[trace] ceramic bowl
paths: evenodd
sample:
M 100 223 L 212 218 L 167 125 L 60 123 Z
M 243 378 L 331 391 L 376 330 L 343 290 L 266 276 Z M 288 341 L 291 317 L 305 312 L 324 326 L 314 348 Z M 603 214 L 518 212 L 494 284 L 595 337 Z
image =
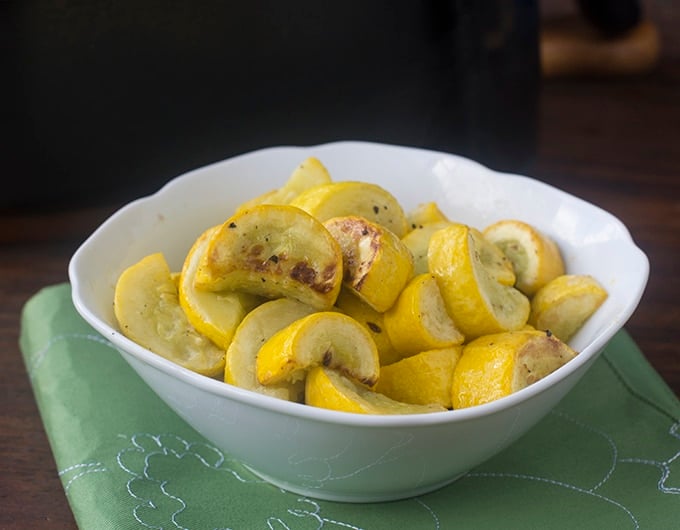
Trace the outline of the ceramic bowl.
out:
M 136 200 L 113 214 L 77 250 L 68 266 L 74 304 L 81 316 L 110 342 L 141 377 L 176 413 L 216 446 L 241 461 L 256 474 L 281 488 L 314 498 L 351 502 L 378 502 L 415 496 L 444 486 L 508 446 L 542 418 L 575 386 L 608 342 L 634 312 L 647 283 L 649 267 L 645 254 L 635 245 L 626 227 L 617 218 L 596 206 L 539 181 L 523 176 L 498 173 L 463 157 L 420 149 L 364 142 L 339 142 L 309 147 L 273 147 L 245 154 L 178 176 L 153 195 Z M 193 241 L 205 228 L 225 221 L 241 202 L 281 185 L 304 158 L 318 156 L 335 180 L 362 180 L 378 183 L 393 193 L 407 210 L 422 202 L 436 200 L 448 218 L 482 228 L 501 218 L 518 218 L 533 224 L 556 240 L 561 248 L 568 272 L 592 274 L 609 291 L 609 298 L 570 342 L 580 355 L 550 375 L 515 394 L 481 406 L 430 414 L 388 416 L 342 413 L 285 401 L 247 391 L 181 368 L 126 338 L 118 329 L 112 307 L 114 288 L 120 272 L 147 254 L 162 250 L 172 268 L 178 271 Z

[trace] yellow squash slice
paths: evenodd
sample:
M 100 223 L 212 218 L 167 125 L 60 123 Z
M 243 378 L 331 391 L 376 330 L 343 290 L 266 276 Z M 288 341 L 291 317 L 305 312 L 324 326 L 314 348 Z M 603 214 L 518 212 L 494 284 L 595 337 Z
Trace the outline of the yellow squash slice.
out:
M 413 261 L 410 252 L 393 232 L 362 217 L 356 216 L 335 217 L 325 221 L 324 225 L 340 245 L 343 256 L 343 285 L 358 296 L 376 311 L 383 312 L 390 308 L 403 288 L 413 275 Z
M 565 273 L 565 268 L 559 248 L 554 241 L 531 225 L 522 221 L 511 219 L 499 221 L 487 227 L 483 232 L 485 237 L 500 248 L 513 264 L 516 277 L 515 287 L 531 298 L 543 285 L 556 277 Z
M 260 204 L 288 204 L 296 197 L 305 191 L 320 185 L 328 184 L 332 182 L 331 176 L 326 168 L 317 157 L 308 157 L 296 167 L 282 187 L 264 193 L 240 205 L 236 213 L 248 209 Z
M 442 212 L 437 203 L 433 201 L 418 204 L 415 208 L 407 212 L 407 219 L 409 230 L 413 230 L 428 224 L 439 222 L 448 222 L 449 220 L 447 216 Z
M 302 401 L 304 392 L 304 381 L 293 383 L 283 382 L 266 386 L 259 383 L 256 374 L 256 360 L 259 349 L 273 335 L 295 321 L 314 312 L 311 307 L 293 299 L 283 298 L 275 300 L 268 301 L 249 312 L 237 328 L 232 341 L 226 353 L 225 374 L 225 382 L 249 390 L 290 401 Z
M 257 354 L 256 371 L 258 381 L 265 385 L 286 381 L 293 382 L 304 379 L 309 368 L 321 365 L 341 371 L 349 376 L 370 386 L 377 381 L 380 369 L 378 352 L 373 339 L 363 326 L 350 317 L 342 313 L 329 311 L 330 312 L 317 312 L 297 320 L 275 334 L 264 343 Z
M 390 339 L 385 327 L 384 320 L 384 314 L 377 311 L 346 288 L 342 288 L 340 293 L 336 302 L 336 308 L 341 312 L 351 317 L 366 328 L 374 340 L 378 351 L 381 366 L 394 362 L 400 359 L 401 355 L 397 353 Z
M 582 275 L 572 274 L 558 276 L 540 289 L 532 299 L 529 323 L 539 330 L 549 330 L 563 341 L 569 341 L 595 311 L 604 303 L 608 296 L 607 292 L 595 278 L 589 275 Z
M 200 235 L 193 244 L 186 257 L 183 265 L 178 284 L 179 302 L 189 321 L 197 330 L 209 338 L 222 349 L 226 351 L 230 344 L 236 328 L 248 312 L 261 302 L 260 298 L 249 293 L 229 291 L 220 291 L 214 292 L 195 289 L 194 283 L 195 275 L 200 260 L 207 247 L 211 235 L 216 231 L 218 227 L 211 227 Z
M 405 403 L 394 400 L 367 387 L 336 371 L 322 366 L 318 366 L 310 370 L 306 380 L 305 391 L 305 403 L 311 406 L 346 412 L 365 414 L 412 414 L 440 412 L 448 409 L 436 404 L 422 405 Z
M 488 243 L 478 231 L 460 223 L 452 223 L 450 226 L 434 233 L 431 237 L 428 258 L 430 270 L 436 278 L 448 312 L 458 328 L 468 340 L 487 334 L 520 329 L 526 324 L 529 316 L 530 304 L 528 298 L 518 290 L 498 280 L 496 264 L 483 263 L 480 250 Z
M 452 408 L 452 390 L 453 371 L 461 355 L 463 345 L 458 345 L 448 348 L 428 350 L 406 358 L 388 366 L 381 367 L 380 379 L 374 387 L 375 391 L 402 402 L 425 405 L 434 403 L 446 408 Z
M 528 328 L 523 330 L 493 334 L 477 338 L 464 346 L 462 355 L 454 369 L 452 384 L 452 403 L 454 408 L 463 408 L 490 402 L 511 394 L 545 377 L 575 357 L 577 353 L 554 335 Z
M 352 215 L 360 216 L 387 228 L 401 238 L 408 231 L 408 222 L 403 208 L 394 196 L 381 186 L 372 183 L 356 181 L 341 181 L 315 187 L 300 194 L 290 204 L 301 208 L 323 222 L 331 218 Z
M 501 249 L 486 238 L 481 231 L 475 228 L 469 227 L 469 230 L 473 237 L 476 251 L 479 255 L 479 259 L 485 270 L 500 284 L 510 286 L 514 286 L 516 282 L 516 277 L 512 261 L 507 257 Z
M 433 233 L 450 225 L 451 221 L 437 221 L 428 223 L 421 224 L 409 232 L 402 238 L 402 242 L 410 251 L 413 257 L 414 267 L 414 274 L 418 275 L 429 272 L 428 255 L 428 251 L 430 239 Z
M 427 350 L 449 347 L 463 342 L 464 337 L 448 314 L 435 277 L 429 273 L 424 273 L 413 278 L 400 294 L 396 302 L 384 315 L 384 322 L 386 330 L 392 344 L 402 358 Z
M 168 265 L 162 253 L 155 253 L 147 256 L 124 270 L 116 283 L 114 297 L 114 312 L 121 330 L 125 336 L 151 351 L 190 370 L 209 376 L 216 376 L 224 370 L 225 351 L 199 332 L 191 325 L 179 303 L 178 290 Z
M 342 252 L 336 240 L 318 220 L 298 208 L 286 205 L 260 205 L 234 215 L 214 232 L 202 257 L 195 274 L 195 285 L 197 289 L 212 291 L 242 291 L 270 298 L 291 297 L 320 310 L 330 309 L 335 302 L 342 283 Z

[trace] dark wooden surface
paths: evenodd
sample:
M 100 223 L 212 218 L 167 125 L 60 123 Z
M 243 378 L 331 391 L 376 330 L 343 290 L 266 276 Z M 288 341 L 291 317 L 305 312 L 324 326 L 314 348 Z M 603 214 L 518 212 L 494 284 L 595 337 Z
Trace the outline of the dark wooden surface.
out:
M 567 79 L 546 81 L 542 91 L 538 153 L 525 172 L 577 195 L 614 213 L 627 225 L 636 243 L 647 253 L 651 264 L 649 284 L 638 308 L 626 327 L 645 355 L 673 391 L 680 396 L 680 350 L 677 344 L 677 329 L 680 322 L 680 72 L 680 56 L 673 33 L 678 19 L 669 3 L 660 2 L 658 15 L 663 45 L 661 62 L 650 75 L 616 79 Z M 51 528 L 76 528 L 59 479 L 18 346 L 20 310 L 27 299 L 42 287 L 67 280 L 67 264 L 74 250 L 93 229 L 123 203 L 119 201 L 106 205 L 80 209 L 7 212 L 0 214 L 0 378 L 2 391 L 0 417 L 0 529 Z

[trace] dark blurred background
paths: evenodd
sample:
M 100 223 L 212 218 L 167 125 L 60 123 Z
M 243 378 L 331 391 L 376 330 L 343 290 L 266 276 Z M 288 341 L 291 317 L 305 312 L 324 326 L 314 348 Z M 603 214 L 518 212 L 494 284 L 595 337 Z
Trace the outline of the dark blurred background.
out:
M 257 0 L 250 2 L 155 0 L 126 1 L 18 0 L 3 3 L 4 36 L 8 57 L 4 124 L 7 134 L 2 165 L 15 190 L 0 195 L 1 207 L 92 202 L 150 192 L 181 172 L 243 152 L 271 145 L 314 144 L 343 139 L 369 140 L 427 147 L 465 154 L 499 168 L 515 169 L 532 155 L 538 81 L 538 5 L 531 1 L 495 0 L 484 2 L 436 0 L 343 1 L 339 2 Z
M 8 189 L 0 195 L 0 208 L 53 207 L 107 202 L 148 194 L 173 177 L 191 169 L 247 151 L 273 145 L 308 145 L 343 139 L 368 140 L 426 147 L 466 155 L 499 170 L 521 172 L 534 155 L 540 82 L 539 47 L 539 2 L 527 0 L 386 0 L 333 2 L 257 0 L 248 2 L 157 0 L 116 1 L 106 0 L 11 0 L 1 2 L 4 61 L 3 136 L 1 168 Z M 637 17 L 634 1 L 578 0 L 578 9 L 596 23 L 615 32 Z M 616 20 L 607 5 L 634 6 Z

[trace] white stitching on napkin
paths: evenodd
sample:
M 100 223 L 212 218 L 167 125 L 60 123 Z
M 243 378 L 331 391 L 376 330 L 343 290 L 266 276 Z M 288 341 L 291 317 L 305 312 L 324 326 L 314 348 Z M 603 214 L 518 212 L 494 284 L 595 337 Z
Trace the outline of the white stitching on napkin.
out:
M 414 501 L 421 505 L 424 508 L 429 512 L 433 519 L 435 524 L 435 530 L 439 530 L 440 526 L 440 521 L 436 513 L 424 502 L 420 499 L 415 497 Z
M 35 373 L 42 363 L 48 352 L 54 344 L 71 339 L 87 340 L 99 343 L 113 348 L 112 343 L 101 336 L 97 334 L 90 334 L 73 333 L 69 334 L 64 334 L 51 337 L 45 346 L 31 355 L 30 359 L 27 358 L 27 371 L 30 379 L 33 380 Z
M 69 479 L 64 485 L 64 489 L 67 496 L 68 496 L 70 487 L 78 479 L 88 474 L 92 473 L 105 472 L 109 471 L 102 462 L 90 462 L 86 463 L 81 463 L 70 466 L 58 471 L 59 478 L 76 469 L 82 470 Z
M 514 478 L 515 479 L 535 481 L 545 483 L 564 488 L 591 496 L 601 499 L 623 510 L 629 517 L 634 524 L 636 529 L 639 529 L 639 523 L 631 511 L 619 502 L 605 496 L 586 489 L 581 488 L 574 485 L 551 479 L 517 473 L 474 472 L 466 474 L 466 477 Z
M 178 518 L 187 507 L 186 501 L 176 495 L 172 496 L 165 487 L 169 482 L 161 477 L 156 477 L 151 469 L 153 456 L 168 456 L 182 458 L 188 455 L 195 457 L 197 462 L 209 469 L 227 474 L 244 484 L 267 484 L 264 480 L 255 477 L 249 478 L 230 465 L 230 462 L 218 448 L 203 442 L 192 443 L 174 434 L 157 435 L 146 433 L 138 433 L 130 437 L 130 445 L 119 451 L 116 458 L 119 467 L 132 476 L 127 482 L 126 490 L 131 497 L 139 501 L 131 514 L 139 524 L 147 528 L 156 528 L 143 518 L 143 508 L 157 508 L 152 498 L 143 498 L 134 491 L 133 484 L 135 480 L 143 480 L 155 485 L 159 494 L 175 500 L 179 506 L 173 512 L 166 515 L 174 527 L 182 528 Z M 279 528 L 283 530 L 290 530 L 291 526 L 286 521 L 286 515 L 300 519 L 308 519 L 313 521 L 313 528 L 337 527 L 349 530 L 365 530 L 360 526 L 322 514 L 324 504 L 305 497 L 297 497 L 278 488 L 283 495 L 289 495 L 295 502 L 308 505 L 310 509 L 298 508 L 288 508 L 284 515 L 265 515 L 261 523 L 269 529 Z M 426 503 L 419 499 L 409 499 L 426 509 L 427 521 L 432 523 L 431 530 L 439 530 L 440 524 L 438 517 Z M 140 458 L 136 461 L 136 466 L 129 465 L 125 460 L 126 455 L 137 453 Z M 419 525 L 419 528 L 430 527 L 427 523 Z M 260 526 L 253 522 L 253 528 Z M 210 458 L 205 458 L 206 451 Z M 241 466 L 235 462 L 234 466 Z M 195 450 L 200 448 L 203 452 Z
M 175 527 L 184 528 L 178 523 L 177 518 L 186 508 L 186 502 L 181 498 L 171 494 L 166 490 L 167 480 L 160 481 L 150 475 L 150 458 L 159 455 L 180 458 L 190 455 L 196 458 L 200 463 L 208 468 L 228 473 L 242 483 L 264 483 L 260 478 L 248 479 L 244 477 L 234 469 L 223 466 L 225 458 L 222 452 L 214 446 L 201 442 L 191 443 L 176 435 L 172 434 L 155 435 L 148 433 L 136 433 L 130 439 L 132 446 L 122 449 L 116 456 L 116 460 L 120 468 L 133 476 L 126 482 L 126 489 L 129 495 L 140 502 L 133 510 L 133 516 L 138 523 L 148 528 L 156 528 L 147 523 L 140 514 L 141 510 L 146 507 L 157 508 L 152 499 L 141 497 L 134 492 L 132 485 L 136 480 L 143 480 L 155 483 L 162 495 L 178 502 L 180 505 L 169 517 Z M 130 452 L 144 453 L 144 464 L 141 470 L 133 469 L 124 462 L 124 456 Z M 200 447 L 206 449 L 213 454 L 214 459 L 211 463 L 196 449 Z M 178 444 L 182 450 L 178 451 L 166 443 L 166 441 Z M 147 445 L 151 445 L 151 450 L 148 450 Z
M 661 472 L 657 487 L 660 492 L 668 494 L 680 494 L 680 488 L 667 486 L 666 482 L 671 475 L 671 464 L 680 458 L 680 450 L 668 459 L 661 461 L 637 458 L 619 458 L 619 452 L 615 440 L 608 434 L 572 417 L 568 414 L 554 409 L 551 414 L 605 439 L 612 450 L 612 462 L 604 477 L 594 486 L 587 489 L 561 481 L 548 478 L 518 473 L 496 472 L 471 472 L 465 475 L 466 477 L 491 478 L 510 478 L 534 481 L 546 483 L 595 497 L 605 501 L 623 510 L 634 524 L 636 529 L 639 528 L 639 522 L 630 509 L 618 501 L 595 492 L 611 479 L 618 463 L 628 463 L 656 466 Z M 680 440 L 680 422 L 672 425 L 668 432 L 671 437 Z
M 321 508 L 320 504 L 308 498 L 298 498 L 297 502 L 305 503 L 310 505 L 313 507 L 313 511 L 298 509 L 289 509 L 288 513 L 297 517 L 310 517 L 318 521 L 319 525 L 318 528 L 323 528 L 326 523 L 332 524 L 353 530 L 362 530 L 360 527 L 339 521 L 320 516 Z M 282 521 L 278 520 L 287 530 L 288 526 Z
M 594 491 L 598 489 L 609 480 L 616 468 L 616 464 L 618 460 L 618 450 L 616 444 L 612 438 L 612 437 L 600 430 L 590 426 L 578 420 L 563 412 L 554 410 L 550 413 L 568 421 L 578 426 L 583 429 L 591 432 L 605 439 L 611 448 L 612 452 L 612 461 L 609 470 L 601 480 L 599 483 L 589 489 L 588 491 Z
M 674 455 L 667 459 L 662 461 L 634 458 L 621 459 L 621 462 L 641 464 L 654 466 L 661 470 L 661 475 L 657 484 L 657 486 L 660 492 L 668 494 L 680 494 L 680 488 L 666 486 L 666 482 L 671 474 L 671 470 L 670 466 L 676 459 L 680 459 L 680 450 L 674 454 Z M 680 440 L 680 422 L 673 424 L 669 430 L 670 435 Z

